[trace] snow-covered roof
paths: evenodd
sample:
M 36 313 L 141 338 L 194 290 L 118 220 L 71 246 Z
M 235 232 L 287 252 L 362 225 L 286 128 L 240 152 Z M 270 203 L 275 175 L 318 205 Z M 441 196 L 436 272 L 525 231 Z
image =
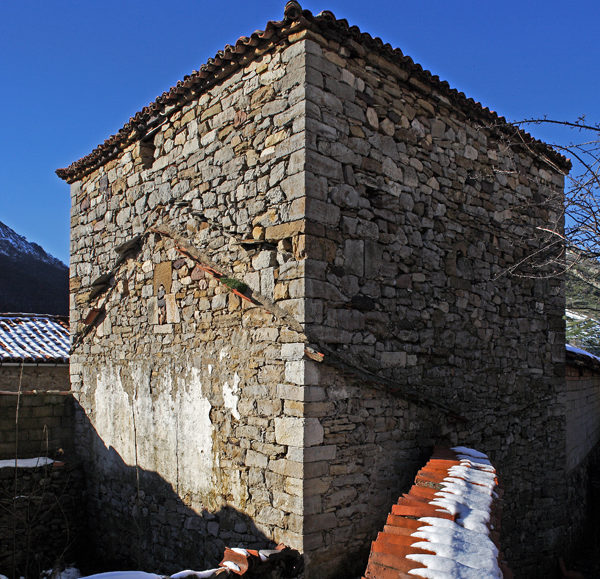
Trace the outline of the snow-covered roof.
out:
M 585 350 L 576 347 L 566 343 L 566 348 L 567 352 L 577 356 L 581 356 L 586 358 L 592 361 L 600 363 L 600 357 L 590 353 Z
M 68 321 L 67 317 L 41 314 L 10 314 L 0 314 L 0 362 L 68 362 L 70 343 Z

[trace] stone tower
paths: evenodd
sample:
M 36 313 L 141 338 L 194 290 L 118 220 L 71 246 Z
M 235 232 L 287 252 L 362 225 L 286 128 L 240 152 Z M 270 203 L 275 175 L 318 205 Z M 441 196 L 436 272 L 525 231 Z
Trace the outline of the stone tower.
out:
M 148 570 L 170 572 L 214 563 L 225 546 L 256 546 L 282 542 L 306 554 L 306 577 L 345 577 L 363 570 L 370 543 L 396 497 L 407 487 L 435 443 L 462 443 L 488 452 L 501 474 L 505 493 L 503 548 L 513 568 L 529 575 L 555 549 L 566 531 L 565 421 L 558 397 L 564 383 L 563 287 L 560 279 L 507 275 L 509 269 L 542 246 L 538 228 L 559 220 L 550 201 L 562 195 L 565 159 L 420 67 L 402 53 L 326 12 L 316 16 L 289 1 L 282 21 L 268 22 L 264 31 L 240 38 L 132 118 L 121 130 L 87 156 L 57 174 L 71 184 L 72 212 L 71 270 L 72 387 L 80 407 L 78 425 L 88 480 L 89 511 L 95 520 L 95 542 L 109 561 L 143 565 Z

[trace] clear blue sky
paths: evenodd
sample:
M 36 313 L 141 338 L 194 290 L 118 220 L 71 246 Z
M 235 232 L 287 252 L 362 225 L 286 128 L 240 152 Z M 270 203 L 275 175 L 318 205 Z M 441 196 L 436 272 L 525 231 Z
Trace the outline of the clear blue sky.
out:
M 210 2 L 202 0 L 181 0 L 171 3 L 155 0 L 1 0 L 0 5 L 0 109 L 3 114 L 0 143 L 0 220 L 68 263 L 69 196 L 67 185 L 56 177 L 53 171 L 78 159 L 121 128 L 129 117 L 215 54 L 221 48 L 283 16 L 284 0 Z M 406 1 L 370 0 L 305 0 L 301 5 L 315 13 L 326 9 L 393 45 L 456 88 L 512 120 L 542 115 L 573 120 L 582 113 L 592 122 L 600 122 L 600 3 L 596 0 L 574 0 L 569 3 L 556 0 L 419 0 Z M 554 133 L 532 128 L 538 138 L 554 139 Z

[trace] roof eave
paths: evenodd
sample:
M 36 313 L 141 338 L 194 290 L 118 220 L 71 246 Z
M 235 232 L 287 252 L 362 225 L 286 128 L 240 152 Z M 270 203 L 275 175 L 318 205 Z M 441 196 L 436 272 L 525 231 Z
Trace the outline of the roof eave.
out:
M 74 183 L 116 157 L 128 146 L 139 140 L 167 117 L 190 101 L 273 47 L 282 40 L 303 29 L 308 29 L 343 43 L 355 42 L 379 53 L 393 63 L 409 72 L 409 81 L 417 91 L 420 84 L 439 92 L 454 106 L 487 123 L 504 133 L 518 139 L 513 143 L 539 154 L 558 171 L 568 173 L 571 167 L 570 161 L 546 144 L 533 138 L 530 134 L 509 123 L 495 112 L 468 97 L 420 66 L 399 49 L 383 43 L 381 39 L 360 31 L 357 26 L 350 26 L 345 19 L 338 20 L 331 12 L 325 11 L 316 16 L 307 10 L 303 10 L 298 2 L 290 1 L 285 6 L 283 21 L 268 21 L 263 31 L 256 31 L 249 37 L 240 37 L 233 46 L 229 45 L 200 67 L 135 115 L 122 128 L 87 155 L 65 168 L 56 169 L 56 174 L 68 183 Z

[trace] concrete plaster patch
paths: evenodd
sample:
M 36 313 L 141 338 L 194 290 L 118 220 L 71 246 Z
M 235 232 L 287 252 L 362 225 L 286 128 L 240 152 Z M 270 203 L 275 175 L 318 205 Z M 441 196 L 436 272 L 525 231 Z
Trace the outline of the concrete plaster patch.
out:
M 106 449 L 113 448 L 127 465 L 135 465 L 135 446 L 132 419 L 132 409 L 130 399 L 122 384 L 120 374 L 117 368 L 111 364 L 106 364 L 96 369 L 95 391 L 93 393 L 95 405 L 95 411 L 92 418 L 93 426 L 97 433 L 99 443 L 104 445 Z
M 169 260 L 168 262 L 163 262 L 155 265 L 154 270 L 153 287 L 154 285 L 154 294 L 156 295 L 161 284 L 164 288 L 165 293 L 170 293 L 171 289 L 172 279 L 172 264 Z
M 227 380 L 223 385 L 222 390 L 223 396 L 224 406 L 230 410 L 231 410 L 233 416 L 238 420 L 240 419 L 240 415 L 237 408 L 239 397 L 236 393 L 239 392 L 239 388 L 240 378 L 237 372 L 235 372 L 233 380 L 233 386 L 229 385 Z
M 210 493 L 213 471 L 213 426 L 210 419 L 211 403 L 201 395 L 202 389 L 199 369 L 193 368 L 184 373 L 166 370 L 153 377 L 150 364 L 132 364 L 119 368 L 109 363 L 99 368 L 94 395 L 95 401 L 94 426 L 99 438 L 107 448 L 112 448 L 128 466 L 137 464 L 142 469 L 155 472 L 182 492 L 194 494 Z M 128 395 L 123 381 L 133 384 L 135 396 Z

